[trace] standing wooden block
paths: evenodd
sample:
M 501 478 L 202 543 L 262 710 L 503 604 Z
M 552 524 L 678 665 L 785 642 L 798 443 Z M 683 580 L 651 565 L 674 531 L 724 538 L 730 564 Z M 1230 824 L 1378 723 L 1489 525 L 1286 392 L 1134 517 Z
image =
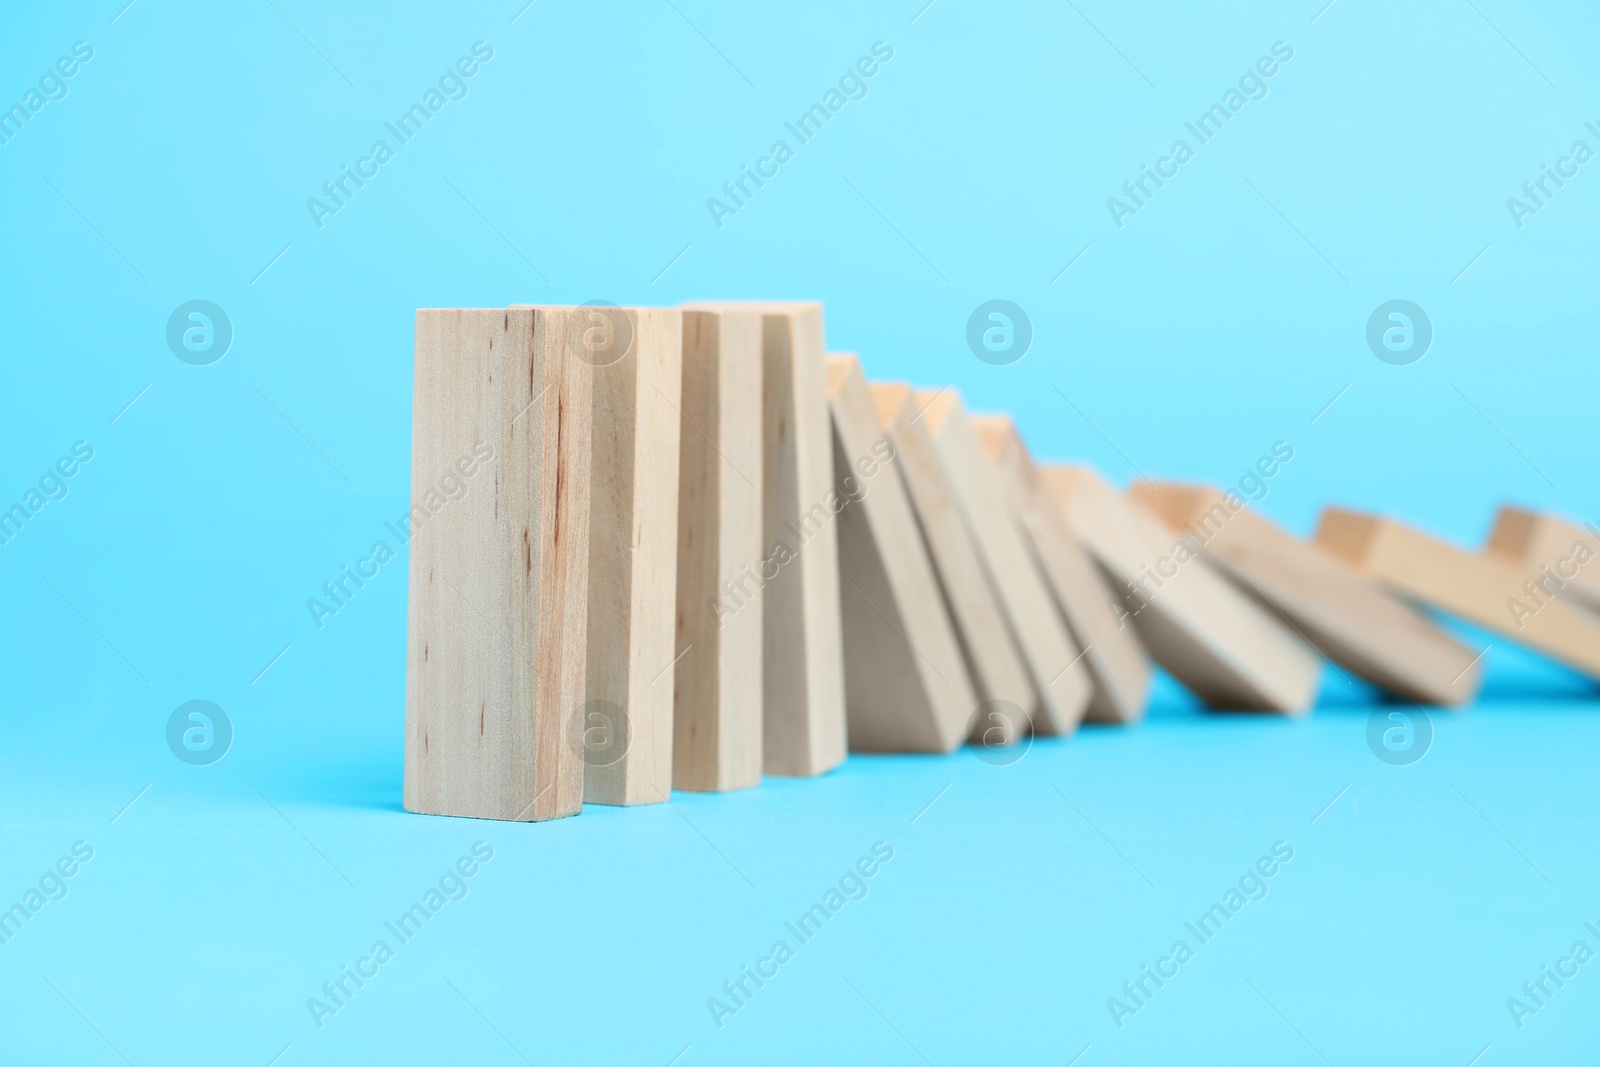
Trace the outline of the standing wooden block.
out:
M 680 439 L 678 538 L 677 642 L 682 657 L 675 668 L 673 783 L 678 789 L 724 791 L 758 786 L 762 773 L 763 589 L 758 570 L 763 553 L 763 519 L 760 458 L 762 445 L 762 326 L 760 313 L 750 310 L 687 310 L 683 312 L 682 428 Z
M 545 820 L 580 812 L 584 766 L 574 713 L 585 699 L 591 446 L 591 381 L 574 354 L 581 323 L 578 309 L 539 308 L 512 310 L 418 310 L 416 322 L 412 496 L 432 513 L 411 538 L 408 607 L 405 808 L 415 812 L 512 820 Z M 445 475 L 459 477 L 471 468 L 461 496 L 447 499 L 435 489 Z
M 1180 540 L 1176 540 L 1159 519 L 1114 490 L 1088 467 L 1042 466 L 1041 474 L 1069 524 L 1113 580 L 1120 598 L 1106 606 L 1121 622 L 1130 619 L 1155 660 L 1211 707 L 1299 714 L 1307 711 L 1315 700 L 1320 670 L 1318 656 L 1254 599 L 1246 596 Z
M 1129 489 L 1132 499 L 1162 517 L 1170 527 L 1247 590 L 1281 613 L 1319 652 L 1357 675 L 1403 699 L 1429 704 L 1458 705 L 1470 701 L 1477 692 L 1480 672 L 1474 652 L 1441 631 L 1421 613 L 1382 592 L 1342 560 L 1295 537 L 1256 513 L 1244 502 L 1208 487 L 1144 482 Z
M 624 805 L 666 802 L 672 785 L 676 598 L 683 321 L 679 310 L 590 307 L 580 352 L 593 378 L 593 473 L 591 491 L 587 689 L 580 722 L 585 763 L 584 798 L 586 802 Z
M 1001 415 L 975 415 L 971 421 L 993 466 L 997 484 L 1009 510 L 1027 536 L 1036 563 L 1072 633 L 1083 648 L 1084 661 L 1092 680 L 1092 692 L 1086 716 L 1092 722 L 1131 723 L 1143 717 L 1152 673 L 1149 661 L 1132 628 L 1120 626 L 1106 606 L 1115 594 L 1064 521 L 1010 417 Z
M 1503 505 L 1499 510 L 1487 546 L 1488 553 L 1525 570 L 1543 596 L 1562 597 L 1573 607 L 1600 613 L 1600 533 L 1591 522 L 1580 527 L 1557 517 Z
M 1491 556 L 1476 556 L 1394 521 L 1335 508 L 1325 508 L 1315 537 L 1318 543 L 1399 594 L 1463 618 L 1552 657 L 1592 677 L 1600 678 L 1600 624 L 1541 593 L 1522 569 Z
M 1079 650 L 1045 588 L 1018 527 L 1009 514 L 981 446 L 954 389 L 937 392 L 917 391 L 916 400 L 925 409 L 921 419 L 934 443 L 958 505 L 997 592 L 1039 697 L 1039 713 L 1032 726 L 1038 734 L 1071 733 L 1086 712 L 1092 687 L 1088 670 L 1081 665 Z
M 771 775 L 806 776 L 821 774 L 842 762 L 847 751 L 832 443 L 827 404 L 822 306 L 814 303 L 690 304 L 694 308 L 756 310 L 762 319 L 764 555 L 758 560 L 764 600 L 763 725 L 764 772 Z
M 893 445 L 880 426 L 874 402 L 855 355 L 830 355 L 827 361 L 828 397 L 833 426 L 836 488 L 846 500 L 838 514 L 838 532 L 848 737 L 851 750 L 890 752 L 949 752 L 962 743 L 977 702 L 942 594 L 901 478 Z
M 968 668 L 978 706 L 1002 702 L 1018 709 L 1001 717 L 1038 716 L 1039 699 L 997 595 L 957 503 L 910 386 L 899 383 L 873 383 L 869 385 L 880 425 L 895 449 L 896 462 Z M 996 723 L 980 715 L 979 731 L 988 731 Z

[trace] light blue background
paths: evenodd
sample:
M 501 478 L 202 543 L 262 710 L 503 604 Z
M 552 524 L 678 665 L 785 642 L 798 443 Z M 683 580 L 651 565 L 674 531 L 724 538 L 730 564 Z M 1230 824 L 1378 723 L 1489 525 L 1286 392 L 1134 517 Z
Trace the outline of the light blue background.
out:
M 0 504 L 8 506 L 79 439 L 96 455 L 0 554 L 3 665 L 0 902 L 11 902 L 80 838 L 96 856 L 0 955 L 0 1062 L 52 1064 L 613 1063 L 1051 1063 L 1243 1062 L 1468 1064 L 1539 1063 L 1595 1047 L 1600 964 L 1591 964 L 1519 1032 L 1504 1001 L 1600 920 L 1594 697 L 1589 685 L 1494 641 L 1484 699 L 1466 714 L 1437 716 L 1434 750 L 1410 769 L 1384 766 L 1364 746 L 1371 695 L 1329 671 L 1323 705 L 1304 723 L 1206 716 L 1166 683 L 1145 725 L 1041 743 L 1009 769 L 973 758 L 854 759 L 828 777 L 531 827 L 417 817 L 400 812 L 406 568 L 396 560 L 319 631 L 304 604 L 408 507 L 412 318 L 415 307 L 767 297 L 824 299 L 831 347 L 860 352 L 870 376 L 959 386 L 972 408 L 1011 410 L 1039 456 L 1092 461 L 1110 475 L 1232 480 L 1279 439 L 1296 448 L 1261 510 L 1303 533 L 1328 501 L 1380 510 L 1475 544 L 1503 499 L 1600 519 L 1593 472 L 1598 162 L 1517 229 L 1505 202 L 1600 120 L 1593 5 L 1472 0 L 1271 4 L 739 4 L 698 1 L 386 4 L 108 2 L 9 6 L 0 23 L 0 104 L 20 97 L 78 39 L 96 54 L 0 153 L 3 398 Z M 826 930 L 720 1032 L 704 1004 L 879 839 L 897 854 Z M 304 1004 L 480 837 L 496 858 L 321 1031 Z M 1104 1004 L 1278 839 L 1297 857 L 1120 1032 Z M 1118 230 L 1104 204 L 1280 39 L 1295 57 L 1144 209 Z M 322 230 L 304 205 L 479 39 L 495 58 Z M 880 39 L 895 50 L 869 86 L 719 231 L 704 205 Z M 964 347 L 968 312 L 996 296 L 1026 307 L 1037 335 L 1025 360 L 992 368 Z M 162 736 L 171 709 L 198 697 L 228 709 L 234 749 L 209 769 L 179 764 Z M 1437 337 L 1420 364 L 1393 368 L 1364 347 L 1368 313 L 1393 297 L 1426 307 Z M 215 366 L 182 364 L 163 341 L 168 313 L 196 297 L 227 308 L 236 339 Z

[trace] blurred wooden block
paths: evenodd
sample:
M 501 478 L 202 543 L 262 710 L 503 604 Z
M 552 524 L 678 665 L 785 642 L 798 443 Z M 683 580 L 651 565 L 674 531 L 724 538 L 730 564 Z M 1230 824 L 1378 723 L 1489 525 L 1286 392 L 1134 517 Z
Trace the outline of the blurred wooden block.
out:
M 822 306 L 815 303 L 724 303 L 688 305 L 692 308 L 756 310 L 762 316 L 763 412 L 762 483 L 765 554 L 751 566 L 759 566 L 764 600 L 763 728 L 764 772 L 771 775 L 806 776 L 820 774 L 841 763 L 847 754 L 837 533 L 830 501 L 833 490 L 832 436 L 827 404 Z M 731 457 L 736 463 L 756 459 L 755 454 Z
M 937 448 L 929 436 L 910 385 L 874 383 L 869 384 L 880 426 L 895 449 L 896 464 L 934 569 L 974 687 L 975 705 L 969 709 L 969 718 L 978 713 L 979 706 L 1009 705 L 1015 708 L 1000 717 L 1017 719 L 1017 731 L 1007 731 L 1014 741 L 1024 718 L 1038 717 L 1039 698 L 1011 632 L 1011 628 L 941 464 Z M 996 723 L 981 720 L 978 730 L 986 731 Z
M 762 329 L 760 313 L 751 310 L 683 311 L 683 367 L 678 487 L 677 643 L 681 656 L 675 668 L 673 783 L 676 789 L 722 791 L 756 786 L 762 775 L 763 589 L 757 570 L 763 555 L 761 472 L 758 462 L 762 446 Z
M 1546 596 L 1534 596 L 1538 589 L 1521 568 L 1492 556 L 1477 556 L 1391 520 L 1335 508 L 1325 508 L 1315 537 L 1318 543 L 1399 594 L 1463 618 L 1556 659 L 1592 677 L 1600 678 L 1600 624 Z
M 828 355 L 827 386 L 834 436 L 835 487 L 845 501 L 837 514 L 848 738 L 851 750 L 887 752 L 949 752 L 962 742 L 977 702 L 940 588 L 899 473 L 895 449 L 879 424 L 873 400 L 855 355 Z
M 1130 723 L 1143 717 L 1151 676 L 1150 662 L 1131 627 L 1120 627 L 1106 605 L 1116 594 L 1063 520 L 1011 418 L 1003 415 L 973 415 L 972 424 L 993 467 L 997 483 L 1011 513 L 1029 539 L 1034 563 L 1043 575 L 1070 630 L 1080 645 L 1093 685 L 1086 716 L 1091 722 Z
M 1040 473 L 1071 527 L 1114 580 L 1120 600 L 1106 606 L 1124 622 L 1130 618 L 1154 659 L 1207 704 L 1216 708 L 1300 714 L 1309 709 L 1316 697 L 1321 664 L 1313 651 L 1256 601 L 1248 597 L 1170 533 L 1161 520 L 1114 490 L 1089 468 L 1044 465 Z
M 1560 597 L 1572 607 L 1600 613 L 1600 532 L 1587 522 L 1582 528 L 1558 517 L 1503 505 L 1499 510 L 1486 548 L 1490 554 L 1519 567 L 1532 578 L 1541 595 Z
M 585 766 L 584 800 L 591 803 L 632 804 L 667 802 L 672 783 L 677 551 L 683 320 L 679 310 L 592 307 L 581 309 L 587 321 L 579 353 L 593 379 L 593 473 L 591 485 L 587 688 L 580 726 Z
M 1236 511 L 1221 492 L 1208 487 L 1142 482 L 1129 489 L 1130 497 L 1161 517 L 1223 571 L 1284 616 L 1319 652 L 1357 675 L 1401 698 L 1426 704 L 1457 705 L 1470 701 L 1477 692 L 1480 672 L 1475 652 L 1442 632 L 1421 613 L 1380 591 L 1348 564 L 1316 546 L 1295 538 L 1242 503 Z
M 916 392 L 916 402 L 924 408 L 920 418 L 935 445 L 954 496 L 996 590 L 1039 697 L 1039 713 L 1032 725 L 1038 734 L 1071 733 L 1086 712 L 1092 686 L 1088 670 L 1081 665 L 1079 651 L 1029 555 L 1021 531 L 1008 512 L 983 451 L 955 389 Z
M 416 320 L 412 496 L 432 514 L 410 540 L 404 805 L 409 811 L 510 820 L 546 820 L 580 812 L 584 766 L 575 725 L 585 692 L 591 451 L 591 377 L 573 354 L 580 323 L 577 309 L 537 308 L 512 310 L 418 310 Z M 475 457 L 482 462 L 458 499 L 441 498 L 434 485 Z

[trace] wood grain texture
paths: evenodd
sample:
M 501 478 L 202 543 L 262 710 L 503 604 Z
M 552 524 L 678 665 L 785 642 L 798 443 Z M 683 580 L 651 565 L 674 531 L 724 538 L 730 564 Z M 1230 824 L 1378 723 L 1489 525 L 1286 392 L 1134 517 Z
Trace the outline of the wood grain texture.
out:
M 682 313 L 673 309 L 590 308 L 585 333 L 590 357 L 579 370 L 592 374 L 594 424 L 591 499 L 587 688 L 581 723 L 585 768 L 584 801 L 624 805 L 667 802 L 672 783 L 678 517 L 683 326 Z
M 1043 465 L 1040 474 L 1067 521 L 1108 574 L 1122 601 L 1107 608 L 1127 614 L 1153 658 L 1206 703 L 1214 708 L 1299 714 L 1308 711 L 1316 696 L 1321 664 L 1314 652 L 1256 600 L 1247 596 L 1173 535 L 1157 517 L 1120 494 L 1087 467 Z
M 762 322 L 756 310 L 684 310 L 678 530 L 677 648 L 682 657 L 675 667 L 673 781 L 676 788 L 700 791 L 723 791 L 758 786 L 763 767 L 763 592 L 759 569 L 763 551 L 763 509 L 759 458 L 762 447 Z
M 970 714 L 981 719 L 980 732 L 995 725 L 978 708 L 1015 707 L 1001 718 L 1032 719 L 1039 715 L 1039 698 L 998 597 L 941 464 L 937 447 L 929 436 L 911 386 L 901 383 L 869 383 L 879 423 L 896 451 L 896 465 L 936 575 L 974 688 L 975 704 Z
M 1600 533 L 1591 522 L 1580 526 L 1556 516 L 1503 505 L 1499 510 L 1486 547 L 1487 553 L 1522 569 L 1546 595 L 1561 598 L 1571 607 L 1583 609 L 1592 613 L 1600 612 Z
M 1032 556 L 1070 630 L 1083 651 L 1082 666 L 1091 674 L 1092 690 L 1086 716 L 1090 722 L 1129 723 L 1142 718 L 1150 689 L 1151 664 L 1132 627 L 1120 626 L 1107 605 L 1115 593 L 1061 516 L 1010 416 L 974 415 L 971 420 L 995 473 L 997 485 L 1010 512 L 1027 537 Z
M 874 402 L 855 355 L 828 355 L 827 388 L 834 435 L 835 487 L 847 501 L 837 515 L 848 735 L 851 750 L 886 752 L 950 752 L 963 741 L 977 701 L 945 603 L 899 471 L 893 444 L 880 426 Z
M 1080 669 L 1080 652 L 1035 567 L 1021 531 L 1005 505 L 981 445 L 954 389 L 916 392 L 916 402 L 924 408 L 921 419 L 938 452 L 944 472 L 1008 620 L 1039 699 L 1039 712 L 1032 724 L 1038 734 L 1069 734 L 1084 716 L 1093 689 L 1087 670 Z
M 1381 591 L 1347 563 L 1271 523 L 1238 498 L 1208 487 L 1142 481 L 1129 489 L 1130 498 L 1151 510 L 1247 591 L 1277 611 L 1326 658 L 1402 699 L 1430 704 L 1461 705 L 1476 696 L 1481 672 L 1475 652 L 1443 632 L 1418 611 Z
M 1554 598 L 1529 592 L 1532 582 L 1523 569 L 1491 556 L 1470 554 L 1448 543 L 1394 521 L 1337 508 L 1325 508 L 1316 535 L 1317 543 L 1399 594 L 1463 618 L 1556 659 L 1592 677 L 1600 678 L 1600 625 Z
M 765 552 L 760 562 L 763 586 L 763 730 L 764 772 L 771 775 L 806 776 L 821 774 L 838 765 L 846 756 L 846 728 L 831 427 L 827 408 L 822 306 L 814 303 L 690 304 L 690 308 L 755 309 L 762 319 L 763 409 L 762 485 Z
M 585 688 L 591 444 L 591 377 L 575 367 L 575 309 L 542 308 L 518 310 L 418 310 L 416 321 L 412 494 L 430 513 L 410 540 L 404 805 L 409 811 L 510 820 L 541 820 L 576 814 L 581 809 L 584 765 L 574 726 Z M 442 475 L 463 470 L 462 457 L 481 456 L 491 455 L 455 499 L 439 494 Z

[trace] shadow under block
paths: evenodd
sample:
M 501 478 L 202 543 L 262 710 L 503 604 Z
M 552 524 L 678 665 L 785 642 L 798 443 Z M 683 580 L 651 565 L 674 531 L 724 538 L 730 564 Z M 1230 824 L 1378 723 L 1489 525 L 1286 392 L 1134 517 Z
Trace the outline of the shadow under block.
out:
M 1490 556 L 1475 555 L 1399 523 L 1337 508 L 1323 510 L 1315 541 L 1395 592 L 1467 620 L 1556 659 L 1589 676 L 1600 679 L 1600 624 L 1541 593 L 1535 601 L 1524 569 Z
M 999 488 L 1012 514 L 1028 538 L 1035 563 L 1043 575 L 1070 630 L 1083 649 L 1083 661 L 1093 684 L 1086 719 L 1102 723 L 1135 723 L 1144 714 L 1151 678 L 1151 664 L 1132 627 L 1120 626 L 1108 605 L 1116 594 L 1062 518 L 1010 416 L 974 415 L 971 421 L 993 467 Z
M 1544 591 L 1539 595 L 1565 599 L 1570 606 L 1600 613 L 1600 534 L 1591 523 L 1581 527 L 1557 517 L 1503 505 L 1499 510 L 1486 547 L 1488 553 L 1523 570 Z
M 854 355 L 827 356 L 827 388 L 834 435 L 835 486 L 843 502 L 837 514 L 848 738 L 851 750 L 885 752 L 949 752 L 962 743 L 977 703 L 948 612 L 900 475 L 893 445 L 881 429 L 871 394 Z
M 846 728 L 836 524 L 830 502 L 833 492 L 832 437 L 826 396 L 823 315 L 820 303 L 697 303 L 689 307 L 717 310 L 755 310 L 762 324 L 763 445 L 759 454 L 729 455 L 732 461 L 751 468 L 760 463 L 764 518 L 762 555 L 748 564 L 763 586 L 763 773 L 784 776 L 812 776 L 831 770 L 846 758 Z
M 587 687 L 580 728 L 585 763 L 584 800 L 591 803 L 634 804 L 666 802 L 672 785 L 677 554 L 683 324 L 681 312 L 670 309 L 590 308 L 591 323 L 584 336 L 602 340 L 580 371 L 591 373 L 593 394 L 593 472 L 591 484 Z M 627 351 L 610 352 L 625 336 L 632 339 Z
M 923 412 L 920 418 L 934 443 L 957 502 L 996 591 L 1039 698 L 1038 713 L 1032 719 L 1035 732 L 1043 734 L 1069 734 L 1083 717 L 1089 702 L 1092 684 L 1086 669 L 1076 669 L 1081 654 L 1033 562 L 1018 525 L 1009 514 L 977 436 L 963 408 L 958 394 L 951 388 L 939 392 L 917 391 L 915 397 Z
M 410 540 L 404 805 L 409 811 L 510 820 L 545 820 L 581 811 L 584 764 L 576 724 L 585 689 L 591 451 L 591 378 L 574 354 L 579 309 L 538 308 L 511 310 L 419 310 L 416 317 L 412 498 L 430 511 Z M 464 495 L 444 500 L 435 487 L 448 474 L 463 479 Z
M 946 477 L 935 445 L 928 434 L 911 386 L 899 383 L 870 383 L 870 390 L 880 426 L 895 450 L 895 464 L 913 510 L 922 541 L 932 563 L 979 705 L 1004 702 L 1035 716 L 1039 697 L 1011 632 L 1009 623 Z
M 758 569 L 763 553 L 763 512 L 759 458 L 762 447 L 762 326 L 760 313 L 750 310 L 684 310 L 683 314 L 682 417 L 678 473 L 677 647 L 681 656 L 674 670 L 673 784 L 676 788 L 699 791 L 724 791 L 757 786 L 762 778 L 763 594 Z
M 1478 689 L 1480 670 L 1474 651 L 1447 635 L 1417 610 L 1380 590 L 1344 561 L 1288 533 L 1243 504 L 1234 511 L 1222 492 L 1208 487 L 1143 482 L 1129 489 L 1132 499 L 1158 515 L 1227 574 L 1285 616 L 1318 651 L 1355 674 L 1401 698 L 1427 704 L 1458 705 L 1471 701 Z
M 1124 608 L 1153 658 L 1204 702 L 1213 708 L 1298 714 L 1309 710 L 1316 697 L 1321 665 L 1315 653 L 1254 598 L 1248 596 L 1170 533 L 1162 521 L 1112 488 L 1089 468 L 1046 465 L 1040 473 L 1068 523 L 1112 579 L 1122 603 L 1107 609 Z

